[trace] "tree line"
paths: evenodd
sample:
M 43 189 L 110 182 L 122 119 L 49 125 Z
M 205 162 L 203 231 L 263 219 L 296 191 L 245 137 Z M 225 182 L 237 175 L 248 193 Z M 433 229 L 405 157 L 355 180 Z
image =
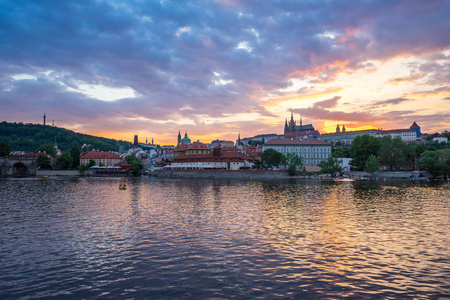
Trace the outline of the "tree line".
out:
M 351 158 L 350 164 L 353 170 L 373 173 L 379 170 L 382 166 L 384 170 L 417 170 L 427 171 L 434 177 L 443 176 L 446 178 L 450 172 L 450 148 L 437 149 L 437 147 L 423 144 L 416 144 L 408 145 L 399 137 L 392 138 L 389 134 L 380 138 L 366 134 L 357 137 L 353 140 L 350 149 L 346 149 L 337 147 L 333 147 L 332 155 L 327 159 L 319 163 L 319 167 L 322 169 L 321 173 L 334 175 L 338 173 L 342 174 L 343 171 L 340 166 L 341 162 L 340 158 L 349 157 Z M 288 170 L 291 175 L 295 174 L 297 170 L 303 166 L 303 162 L 302 158 L 296 154 L 290 153 L 285 155 L 273 149 L 267 149 L 262 153 L 260 162 L 256 161 L 256 165 L 264 168 L 283 167 Z M 441 148 L 446 145 L 441 144 Z
M 13 152 L 14 151 L 37 152 L 39 148 L 45 145 L 49 145 L 53 146 L 56 142 L 60 150 L 64 152 L 71 151 L 69 150 L 74 146 L 82 147 L 84 145 L 91 145 L 91 149 L 101 149 L 104 151 L 118 151 L 120 145 L 129 146 L 129 142 L 111 139 L 78 133 L 62 128 L 52 126 L 35 124 L 11 123 L 4 121 L 0 123 L 0 142 L 4 142 L 8 144 Z

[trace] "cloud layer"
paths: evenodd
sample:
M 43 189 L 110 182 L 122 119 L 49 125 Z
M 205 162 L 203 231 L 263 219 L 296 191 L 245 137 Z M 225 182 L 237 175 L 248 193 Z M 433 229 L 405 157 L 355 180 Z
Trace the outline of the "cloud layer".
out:
M 405 114 L 405 126 L 415 120 L 426 120 L 425 127 L 431 130 L 449 128 L 448 114 L 425 107 L 419 111 L 410 108 L 419 99 L 430 97 L 432 105 L 445 103 L 447 110 L 450 85 L 450 1 L 397 0 L 393 1 L 259 1 L 51 1 L 12 1 L 4 1 L 0 9 L 0 106 L 0 118 L 8 121 L 39 122 L 44 111 L 58 125 L 84 132 L 123 138 L 138 131 L 167 143 L 175 140 L 179 127 L 201 138 L 232 138 L 242 131 L 248 136 L 270 132 L 281 133 L 285 118 L 291 110 L 315 122 L 349 122 L 360 126 L 364 123 L 401 125 L 396 117 L 389 121 L 388 116 Z M 401 69 L 386 70 L 379 85 L 355 79 L 357 73 L 368 77 L 394 61 L 399 61 Z M 317 99 L 307 95 L 335 89 L 340 91 Z M 351 94 L 352 89 L 367 84 L 366 96 Z M 296 89 L 294 81 L 302 83 Z

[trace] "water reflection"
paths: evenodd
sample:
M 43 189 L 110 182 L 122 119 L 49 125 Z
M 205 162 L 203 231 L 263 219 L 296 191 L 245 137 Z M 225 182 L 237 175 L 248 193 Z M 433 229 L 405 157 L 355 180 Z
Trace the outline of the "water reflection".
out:
M 54 298 L 292 298 L 438 298 L 450 293 L 450 257 L 449 184 L 431 185 L 406 182 L 382 183 L 378 182 L 346 182 L 303 180 L 249 181 L 203 179 L 199 180 L 140 178 L 127 179 L 128 190 L 119 190 L 118 186 L 125 179 L 107 178 L 46 178 L 48 179 L 0 181 L 0 297 L 13 299 Z

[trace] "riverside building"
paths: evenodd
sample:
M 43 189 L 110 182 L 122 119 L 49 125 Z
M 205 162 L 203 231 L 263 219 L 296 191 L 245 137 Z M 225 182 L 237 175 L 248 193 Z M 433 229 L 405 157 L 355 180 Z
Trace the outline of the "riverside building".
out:
M 317 166 L 320 162 L 328 159 L 331 155 L 331 144 L 320 140 L 312 139 L 306 139 L 302 140 L 298 139 L 275 139 L 271 140 L 262 146 L 264 151 L 268 149 L 273 149 L 285 155 L 288 153 L 294 153 L 303 158 L 303 164 L 305 167 L 310 166 Z

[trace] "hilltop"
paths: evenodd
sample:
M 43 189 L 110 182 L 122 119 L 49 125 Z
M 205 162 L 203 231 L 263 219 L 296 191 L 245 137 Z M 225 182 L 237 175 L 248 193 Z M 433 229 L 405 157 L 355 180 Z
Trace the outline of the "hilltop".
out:
M 129 146 L 130 143 L 126 141 L 111 139 L 78 133 L 67 129 L 47 125 L 35 124 L 11 123 L 4 121 L 0 123 L 0 142 L 5 142 L 10 145 L 12 151 L 18 151 L 35 152 L 41 145 L 48 144 L 54 144 L 56 142 L 60 149 L 64 152 L 68 151 L 74 146 L 82 147 L 85 144 L 92 145 L 91 149 L 99 149 L 103 151 L 118 151 L 120 145 Z

